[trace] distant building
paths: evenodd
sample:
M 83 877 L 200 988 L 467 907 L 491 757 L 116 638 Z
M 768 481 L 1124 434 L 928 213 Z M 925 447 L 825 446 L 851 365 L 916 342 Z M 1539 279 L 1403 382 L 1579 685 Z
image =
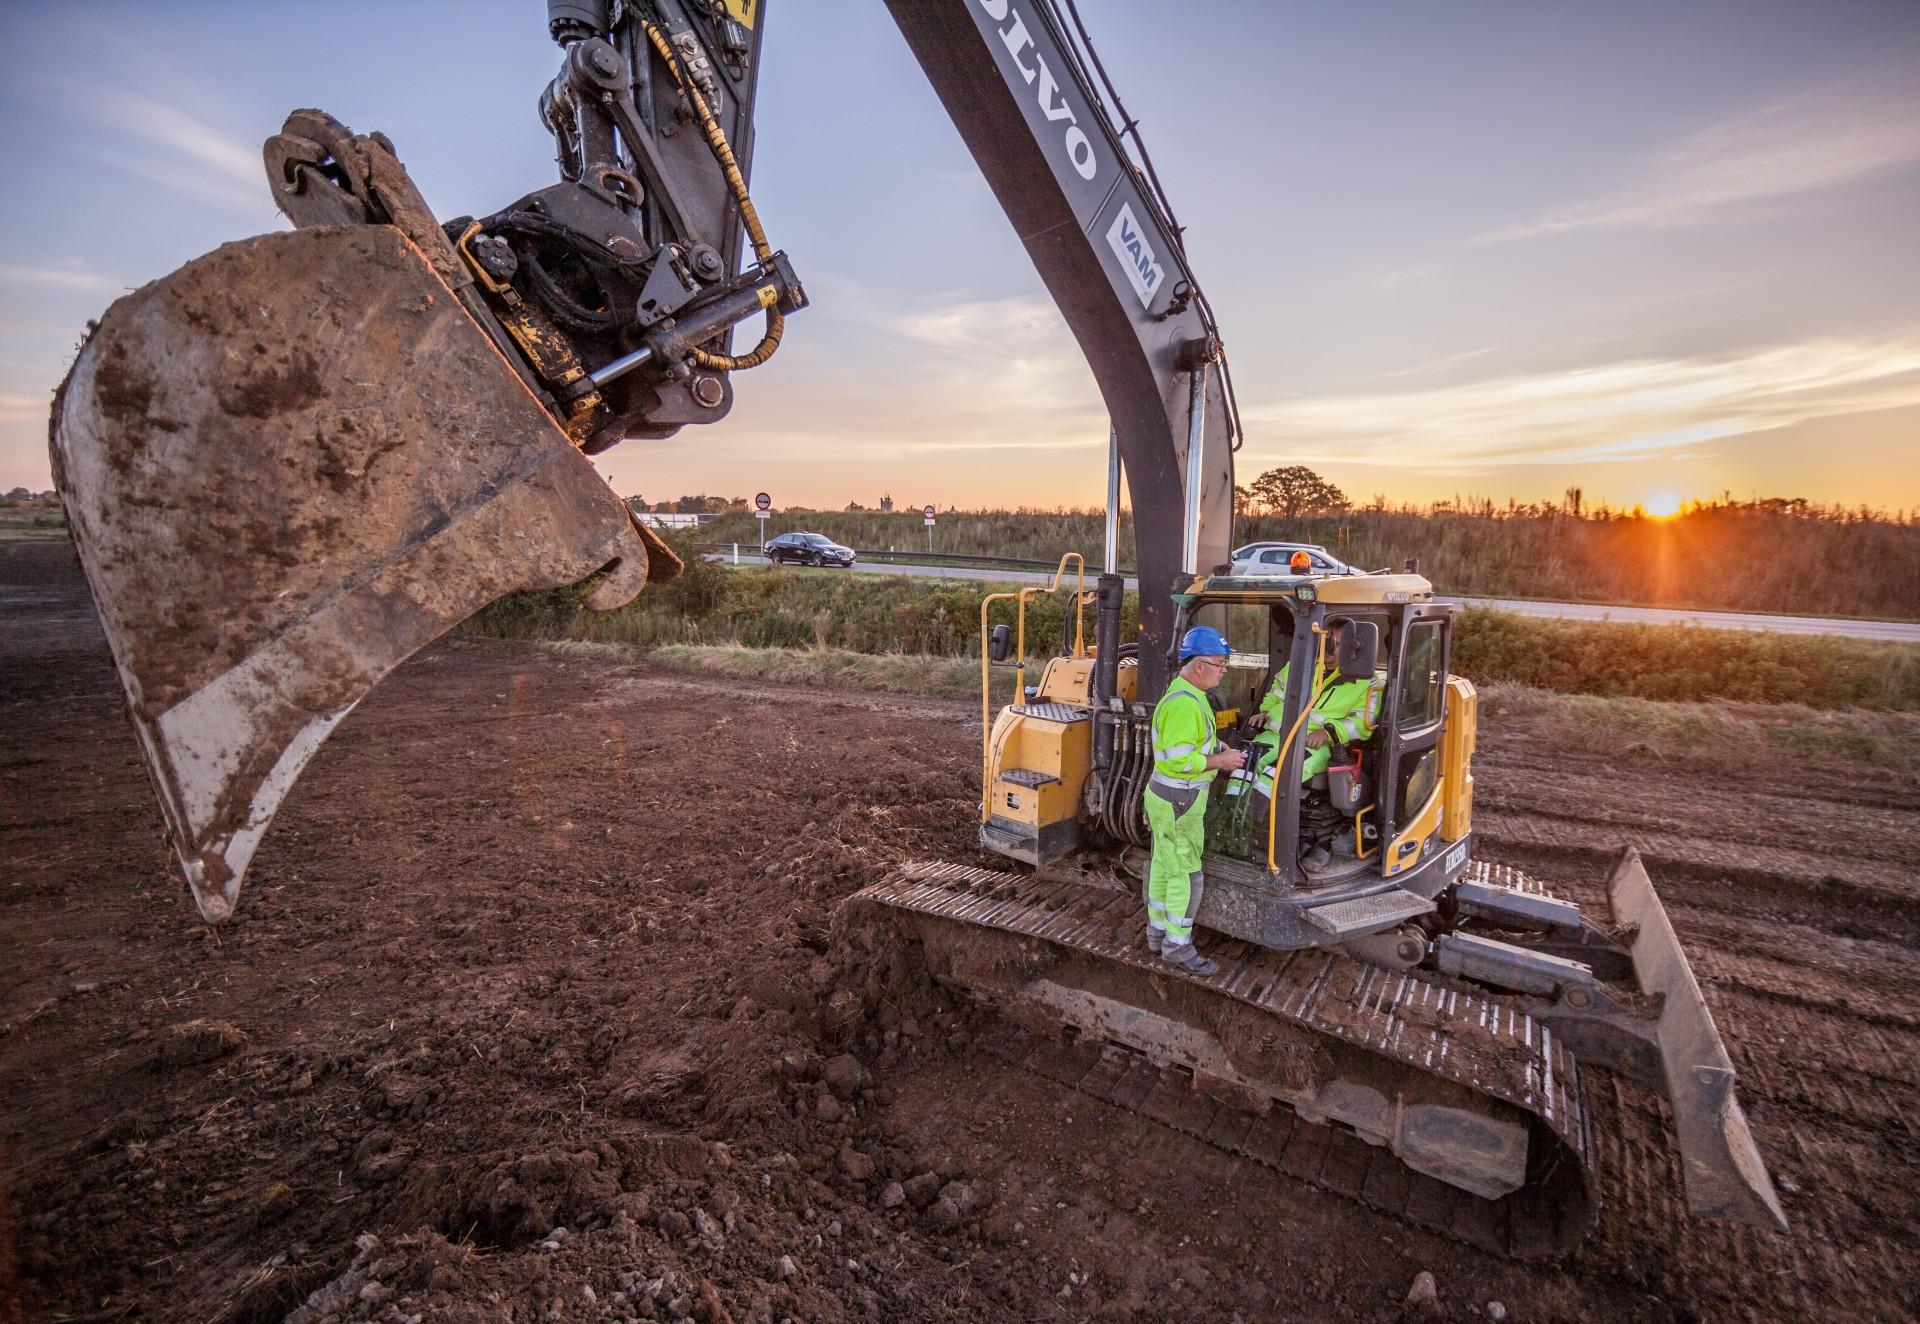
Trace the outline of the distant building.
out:
M 885 513 L 891 513 L 893 510 L 893 500 L 890 494 L 886 494 L 880 499 L 879 508 L 880 512 Z

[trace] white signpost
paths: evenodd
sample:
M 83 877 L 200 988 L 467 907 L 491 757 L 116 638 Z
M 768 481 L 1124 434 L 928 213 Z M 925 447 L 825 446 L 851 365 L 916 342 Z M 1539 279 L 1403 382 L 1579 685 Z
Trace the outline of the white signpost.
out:
M 764 551 L 767 541 L 766 529 L 768 519 L 770 514 L 771 498 L 767 492 L 762 491 L 756 494 L 754 500 L 756 508 L 755 512 L 758 523 L 760 544 Z
M 924 523 L 928 531 L 928 545 L 929 553 L 934 552 L 934 536 L 933 531 L 936 521 L 935 507 L 931 504 L 924 506 L 922 511 Z

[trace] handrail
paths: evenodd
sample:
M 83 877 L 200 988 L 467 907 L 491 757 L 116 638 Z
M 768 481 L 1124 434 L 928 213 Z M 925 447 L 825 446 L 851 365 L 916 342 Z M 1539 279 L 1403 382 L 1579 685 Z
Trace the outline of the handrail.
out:
M 1289 755 L 1301 727 L 1317 701 L 1324 668 L 1327 631 L 1321 623 L 1315 621 L 1310 628 L 1318 638 L 1318 650 L 1312 683 L 1306 693 L 1306 700 L 1287 735 L 1279 745 L 1273 772 L 1273 781 L 1269 792 L 1268 815 L 1267 866 L 1270 873 L 1276 870 L 1275 842 L 1279 803 L 1278 785 L 1281 772 L 1291 762 Z
M 988 784 L 991 766 L 990 671 L 988 636 L 988 610 L 991 603 L 998 600 L 1017 597 L 1018 592 L 1005 592 L 986 595 L 982 600 L 980 612 L 981 622 L 980 635 L 982 738 L 982 761 L 981 820 L 984 827 L 989 818 Z
M 990 816 L 989 785 L 992 763 L 989 630 L 988 615 L 990 603 L 1010 598 L 1016 601 L 1015 703 L 1024 699 L 1025 619 L 1027 602 L 1043 593 L 1052 594 L 1060 589 L 1069 561 L 1075 562 L 1075 631 L 1072 657 L 1081 658 L 1087 656 L 1084 641 L 1084 607 L 1094 594 L 1084 588 L 1085 560 L 1080 552 L 1068 552 L 1061 557 L 1046 587 L 1026 587 L 1014 591 L 988 594 L 981 600 L 980 627 L 982 750 L 981 821 L 984 826 Z
M 1083 638 L 1084 607 L 1087 600 L 1087 591 L 1084 586 L 1085 558 L 1081 553 L 1069 551 L 1062 556 L 1051 580 L 1044 591 L 1050 593 L 1057 592 L 1068 561 L 1072 559 L 1076 564 L 1075 599 L 1075 637 L 1072 657 L 1079 658 L 1086 656 Z

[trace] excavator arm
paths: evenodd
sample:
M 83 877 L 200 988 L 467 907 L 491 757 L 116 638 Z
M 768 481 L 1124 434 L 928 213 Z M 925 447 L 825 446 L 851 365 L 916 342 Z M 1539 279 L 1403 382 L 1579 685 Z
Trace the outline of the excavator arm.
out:
M 1238 442 L 1238 423 L 1225 356 L 1209 305 L 1185 257 L 1172 214 L 1154 183 L 1148 160 L 1095 56 L 1071 0 L 974 0 L 939 4 L 886 0 L 894 19 L 1014 227 L 1088 361 L 1107 407 L 1134 514 L 1141 620 L 1148 644 L 1141 649 L 1143 695 L 1156 696 L 1165 685 L 1176 581 L 1226 562 L 1233 534 L 1233 452 Z
M 383 134 L 357 134 L 320 110 L 295 111 L 264 149 L 268 185 L 296 229 L 231 243 L 115 303 L 92 329 L 55 401 L 49 437 L 54 471 L 181 868 L 207 921 L 231 916 L 250 860 L 287 791 L 332 727 L 395 665 L 481 607 L 511 591 L 598 579 L 588 605 L 615 608 L 679 564 L 606 487 L 586 457 L 628 437 L 657 438 L 728 414 L 735 373 L 766 363 L 807 296 L 790 261 L 767 240 L 748 191 L 765 6 L 752 0 L 547 0 L 548 29 L 563 56 L 537 107 L 554 140 L 560 179 L 483 217 L 436 218 Z M 1218 334 L 1140 145 L 1105 82 L 1070 0 L 889 0 L 892 14 L 1012 221 L 1089 361 L 1109 411 L 1136 510 L 1149 687 L 1169 644 L 1175 579 L 1223 559 L 1231 536 L 1234 411 Z M 735 328 L 759 322 L 755 344 L 734 346 Z

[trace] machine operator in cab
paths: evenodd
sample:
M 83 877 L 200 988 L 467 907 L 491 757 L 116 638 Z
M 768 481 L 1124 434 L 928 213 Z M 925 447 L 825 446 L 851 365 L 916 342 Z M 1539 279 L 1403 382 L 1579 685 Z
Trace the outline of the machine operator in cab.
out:
M 1337 664 L 1346 617 L 1331 619 L 1326 651 L 1328 665 L 1305 722 L 1306 757 L 1302 760 L 1301 783 L 1306 785 L 1329 766 L 1335 745 L 1355 746 L 1371 738 L 1378 721 L 1385 689 L 1383 677 L 1342 680 Z M 1259 731 L 1253 741 L 1256 752 L 1253 775 L 1256 793 L 1265 797 L 1271 788 L 1273 764 L 1278 760 L 1283 732 L 1276 728 L 1283 718 L 1290 663 L 1282 665 L 1249 725 Z M 1302 862 L 1311 870 L 1326 867 L 1331 858 L 1326 842 L 1307 842 Z
M 1178 655 L 1183 667 L 1156 704 L 1151 721 L 1153 772 L 1143 800 L 1152 835 L 1152 851 L 1147 871 L 1148 947 L 1166 963 L 1185 972 L 1204 976 L 1218 970 L 1215 962 L 1199 954 L 1193 944 L 1193 922 L 1204 892 L 1203 860 L 1205 811 L 1209 787 L 1217 771 L 1241 769 L 1247 756 L 1243 751 L 1224 749 L 1217 737 L 1213 706 L 1206 692 L 1220 684 L 1227 668 L 1229 647 L 1219 630 L 1197 625 L 1183 635 Z

